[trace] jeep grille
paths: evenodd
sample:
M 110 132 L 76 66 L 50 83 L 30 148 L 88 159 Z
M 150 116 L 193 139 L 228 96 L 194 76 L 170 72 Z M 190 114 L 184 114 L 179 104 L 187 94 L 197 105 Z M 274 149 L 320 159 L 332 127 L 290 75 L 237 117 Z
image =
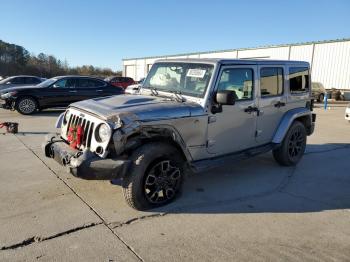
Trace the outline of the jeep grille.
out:
M 85 118 L 79 116 L 74 114 L 71 114 L 68 121 L 68 126 L 67 130 L 66 135 L 68 135 L 69 129 L 71 127 L 81 126 L 83 129 L 83 133 L 81 145 L 86 148 L 89 148 L 91 145 L 92 135 L 94 131 L 94 123 L 85 119 Z

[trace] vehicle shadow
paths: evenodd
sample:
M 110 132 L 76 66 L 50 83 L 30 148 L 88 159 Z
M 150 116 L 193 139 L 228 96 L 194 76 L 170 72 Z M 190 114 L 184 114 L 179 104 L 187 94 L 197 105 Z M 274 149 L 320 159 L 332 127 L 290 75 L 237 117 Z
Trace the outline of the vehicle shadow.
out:
M 30 135 L 43 135 L 52 134 L 52 132 L 19 132 L 15 135 L 23 136 Z
M 319 212 L 325 210 L 350 209 L 350 178 L 349 174 L 350 164 L 350 143 L 348 144 L 336 144 L 308 145 L 306 153 L 300 163 L 295 167 L 282 167 L 277 164 L 270 153 L 236 163 L 226 165 L 218 169 L 211 170 L 197 175 L 192 175 L 187 178 L 181 196 L 174 202 L 166 206 L 151 210 L 151 212 L 180 213 L 264 213 L 272 212 L 279 213 Z
M 56 108 L 54 109 L 49 109 L 43 110 L 32 115 L 34 117 L 51 117 L 49 116 L 57 117 L 66 110 L 64 109 L 66 108 Z

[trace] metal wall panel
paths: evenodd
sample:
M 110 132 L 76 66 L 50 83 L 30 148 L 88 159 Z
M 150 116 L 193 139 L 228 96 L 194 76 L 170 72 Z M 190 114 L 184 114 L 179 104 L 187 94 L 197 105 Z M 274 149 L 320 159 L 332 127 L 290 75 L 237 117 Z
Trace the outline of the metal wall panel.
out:
M 136 61 L 136 65 L 135 76 L 132 78 L 137 81 L 138 81 L 146 75 L 145 70 L 145 61 L 146 63 L 145 59 L 140 59 Z
M 126 65 L 125 68 L 125 72 L 124 76 L 128 77 L 135 78 L 135 65 Z
M 315 46 L 313 62 L 312 79 L 313 81 L 322 83 L 326 89 L 334 88 L 341 89 L 350 89 L 350 41 L 346 42 L 339 42 L 320 44 L 316 44 Z
M 179 56 L 167 56 L 166 59 L 176 59 L 187 58 L 187 55 L 183 55 Z
M 195 54 L 193 55 L 189 55 L 186 57 L 191 58 L 200 58 L 200 54 Z
M 313 44 L 308 44 L 310 45 L 291 46 L 290 53 L 290 60 L 305 61 L 310 63 L 310 66 L 312 62 L 313 48 Z
M 289 47 L 287 46 L 285 47 L 265 48 L 258 49 L 240 50 L 238 52 L 238 58 L 242 58 L 243 59 L 247 58 L 266 59 L 273 59 L 288 60 L 289 54 Z
M 250 49 L 231 50 L 219 52 L 213 52 L 193 54 L 173 56 L 168 56 L 123 60 L 124 74 L 138 80 L 146 75 L 153 64 L 158 59 L 185 58 L 235 58 L 237 57 L 242 59 L 247 58 L 278 59 L 287 60 L 299 60 L 309 62 L 312 68 L 312 80 L 316 82 L 320 82 L 328 89 L 333 88 L 350 90 L 350 40 L 331 41 L 319 43 L 318 42 L 274 47 L 269 47 Z
M 200 54 L 200 58 L 225 58 L 236 59 L 237 57 L 237 51 L 232 51 L 230 52 L 218 52 L 210 53 Z

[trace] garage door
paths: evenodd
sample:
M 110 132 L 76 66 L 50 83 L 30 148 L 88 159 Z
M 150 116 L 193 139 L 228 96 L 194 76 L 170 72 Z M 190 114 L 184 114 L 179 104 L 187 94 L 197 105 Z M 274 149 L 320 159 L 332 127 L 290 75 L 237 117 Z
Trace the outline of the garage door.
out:
M 133 65 L 128 65 L 126 66 L 125 67 L 125 75 L 126 77 L 130 77 L 134 79 L 135 77 L 135 66 Z

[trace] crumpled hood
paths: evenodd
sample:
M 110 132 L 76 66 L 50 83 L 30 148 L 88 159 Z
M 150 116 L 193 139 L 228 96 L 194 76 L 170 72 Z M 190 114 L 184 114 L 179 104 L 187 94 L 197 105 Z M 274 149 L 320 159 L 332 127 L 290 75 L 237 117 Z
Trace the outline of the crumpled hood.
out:
M 153 96 L 135 95 L 130 95 L 127 94 L 123 95 L 119 95 L 101 98 L 86 100 L 71 104 L 71 106 L 94 114 L 106 120 L 112 119 L 122 114 L 131 114 L 136 115 L 138 120 L 143 121 L 149 121 L 165 119 L 187 117 L 204 114 L 204 110 L 199 104 L 192 102 L 179 102 L 166 98 Z

